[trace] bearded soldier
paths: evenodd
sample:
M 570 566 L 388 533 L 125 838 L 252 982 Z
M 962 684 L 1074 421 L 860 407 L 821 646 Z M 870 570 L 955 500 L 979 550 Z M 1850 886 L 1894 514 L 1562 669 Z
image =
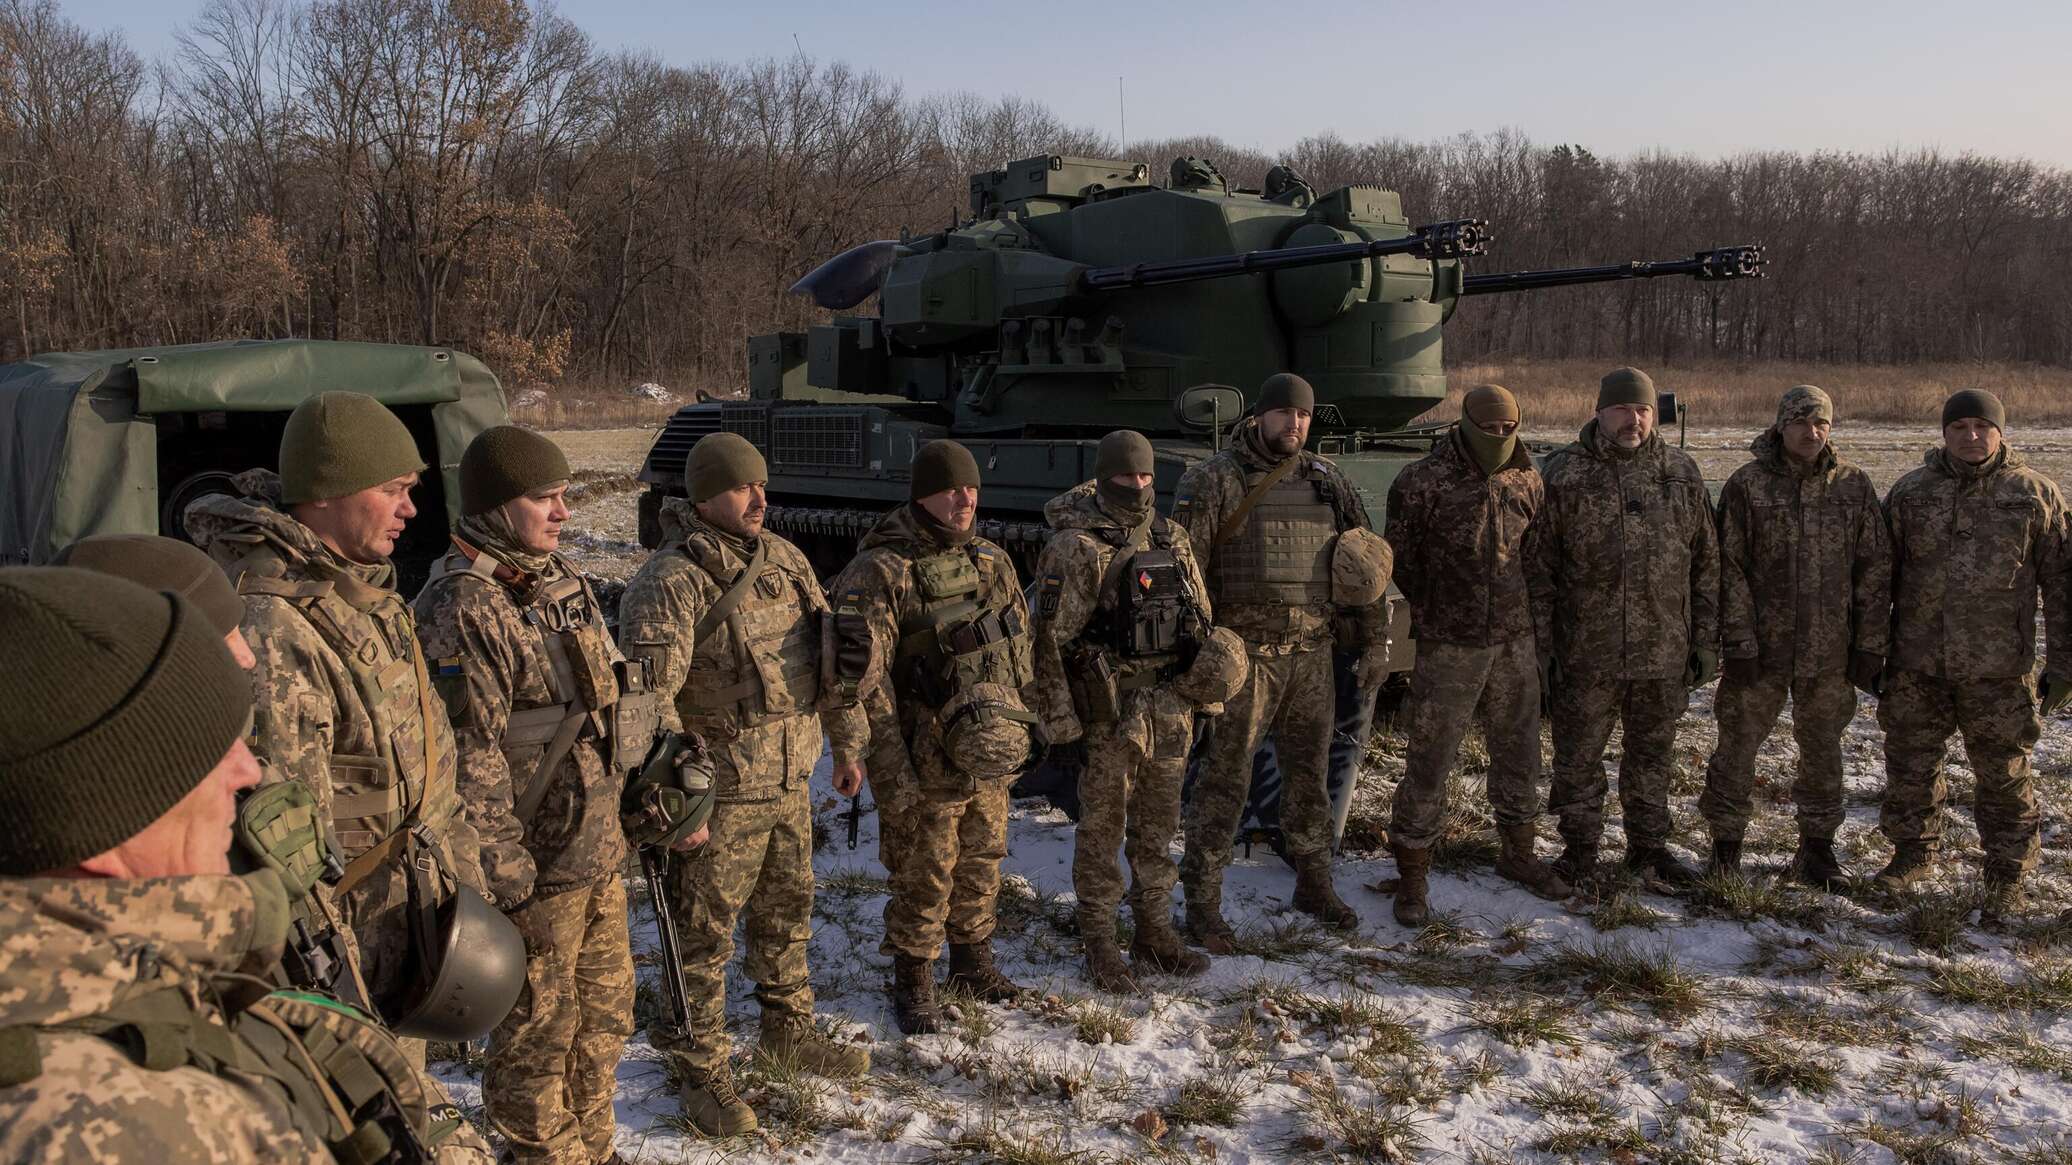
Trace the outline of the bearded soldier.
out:
M 1840 890 L 1846 878 L 1832 847 L 1843 817 L 1841 737 L 1856 709 L 1856 686 L 1875 696 L 1889 644 L 1891 553 L 1882 510 L 1867 473 L 1840 457 L 1829 438 L 1835 412 L 1826 392 L 1803 384 L 1784 393 L 1775 421 L 1750 446 L 1756 459 L 1733 472 L 1720 495 L 1723 675 L 1713 705 L 1720 732 L 1698 805 L 1713 833 L 1712 870 L 1737 870 L 1750 813 L 1756 754 L 1789 697 L 1800 762 L 1791 797 L 1797 808 L 1799 843 L 1791 868 L 1796 879 L 1818 888 Z
M 746 920 L 746 966 L 761 1010 L 760 1051 L 780 1061 L 830 1076 L 860 1077 L 870 1066 L 866 1047 L 833 1040 L 816 1027 L 807 953 L 811 931 L 813 823 L 808 780 L 822 752 L 823 719 L 838 764 L 854 770 L 861 748 L 861 721 L 852 708 L 864 661 L 845 671 L 823 640 L 827 603 L 809 562 L 792 543 L 763 529 L 768 473 L 764 457 L 740 435 L 721 431 L 701 438 L 686 457 L 685 476 L 691 500 L 664 500 L 662 547 L 632 578 L 620 604 L 620 637 L 629 658 L 647 661 L 655 691 L 665 698 L 664 726 L 703 738 L 716 768 L 708 841 L 674 863 L 672 885 L 691 1011 L 686 1032 L 652 1028 L 650 1034 L 682 1067 L 685 1116 L 706 1136 L 736 1135 L 757 1129 L 757 1115 L 734 1089 L 728 1059 L 725 974 L 737 922 Z
M 488 1118 L 506 1138 L 514 1160 L 590 1165 L 611 1159 L 616 1065 L 631 1025 L 635 986 L 621 868 L 627 852 L 619 817 L 624 771 L 644 755 L 655 735 L 653 700 L 617 653 L 595 595 L 573 566 L 557 554 L 570 474 L 565 456 L 553 440 L 514 426 L 498 426 L 475 437 L 460 462 L 461 521 L 415 604 L 422 640 L 457 738 L 459 792 L 464 812 L 479 837 L 486 890 L 525 936 L 528 990 L 491 1038 L 482 1087 Z
M 365 980 L 385 1018 L 406 1025 L 435 970 L 437 936 L 417 933 L 419 919 L 457 892 L 473 896 L 482 883 L 478 841 L 457 808 L 452 730 L 431 685 L 409 607 L 393 588 L 394 569 L 388 557 L 415 509 L 410 496 L 425 465 L 404 423 L 372 397 L 350 392 L 324 392 L 301 403 L 287 420 L 279 449 L 280 474 L 254 469 L 236 479 L 242 496 L 210 495 L 190 505 L 185 527 L 232 579 L 245 603 L 244 633 L 256 657 L 254 750 L 269 767 L 307 787 L 338 844 L 344 871 L 334 888 L 358 942 Z
M 1390 488 L 1385 536 L 1395 552 L 1395 577 L 1410 606 L 1417 651 L 1409 695 L 1406 772 L 1395 793 L 1389 839 L 1401 874 L 1393 912 L 1403 926 L 1423 926 L 1429 919 L 1427 884 L 1432 848 L 1441 838 L 1447 807 L 1446 782 L 1466 730 L 1478 720 L 1488 740 L 1487 790 L 1503 848 L 1495 871 L 1543 898 L 1564 898 L 1572 888 L 1533 852 L 1540 766 L 1538 642 L 1551 612 L 1551 590 L 1537 543 L 1545 488 L 1517 431 L 1521 416 L 1514 396 L 1500 385 L 1484 385 L 1465 394 L 1460 422 L 1426 457 L 1402 471 Z
M 2039 821 L 2029 754 L 2041 732 L 2032 674 L 2035 662 L 2035 612 L 2041 592 L 2048 662 L 2042 679 L 2042 715 L 2052 715 L 2072 697 L 2072 562 L 2068 562 L 2067 510 L 2057 484 L 2026 466 L 2023 456 L 2004 441 L 2005 409 L 1997 397 L 1980 389 L 1952 394 L 1943 408 L 1943 443 L 1892 487 L 1885 500 L 1894 556 L 1892 652 L 1878 714 L 1886 736 L 1887 783 L 1880 825 L 1896 852 L 1876 880 L 1891 890 L 1908 886 L 1928 875 L 1941 845 L 1941 806 L 1948 794 L 1941 767 L 1949 734 L 1961 731 L 1976 782 L 1976 820 L 1985 856 L 1983 921 L 1995 924 L 2020 907 L 2020 879 L 2037 861 Z
M 1293 905 L 1338 930 L 1356 926 L 1359 915 L 1335 893 L 1330 871 L 1331 826 L 1326 781 L 1335 699 L 1332 646 L 1358 652 L 1357 681 L 1363 697 L 1370 697 L 1385 675 L 1387 620 L 1382 601 L 1393 560 L 1386 543 L 1372 533 L 1359 493 L 1342 472 L 1325 458 L 1303 451 L 1315 405 L 1313 388 L 1300 376 L 1281 372 L 1264 381 L 1253 411 L 1228 448 L 1186 471 L 1178 484 L 1173 514 L 1200 558 L 1219 623 L 1242 638 L 1250 654 L 1248 680 L 1215 722 L 1206 763 L 1189 798 L 1182 871 L 1189 935 L 1213 954 L 1235 953 L 1235 936 L 1221 912 L 1222 883 L 1251 784 L 1254 753 L 1271 731 L 1283 774 L 1280 813 L 1286 855 L 1297 871 Z
M 1651 377 L 1625 366 L 1602 377 L 1595 416 L 1572 443 L 1550 456 L 1544 466 L 1546 537 L 1542 543 L 1554 584 L 1552 652 L 1542 686 L 1551 686 L 1555 764 L 1549 801 L 1566 844 L 1558 868 L 1573 883 L 1595 871 L 1607 785 L 1602 756 L 1614 724 L 1624 724 L 1624 748 L 1619 775 L 1628 868 L 1679 885 L 1695 881 L 1696 873 L 1665 848 L 1672 829 L 1667 791 L 1676 729 L 1692 690 L 1710 680 L 1717 667 L 1719 567 L 1717 537 L 1705 484 L 1695 461 L 1663 440 L 1655 426 L 1657 395 Z
M 252 712 L 252 686 L 201 609 L 183 596 L 77 568 L 0 569 L 0 625 L 8 629 L 7 665 L 0 673 L 0 916 L 0 1161 L 75 1163 L 118 1161 L 242 1163 L 490 1162 L 490 1152 L 435 1081 L 413 1069 L 392 1037 L 357 1011 L 308 993 L 272 991 L 291 920 L 289 892 L 272 866 L 232 877 L 229 858 L 239 798 L 258 784 L 261 770 L 243 738 Z
M 1124 893 L 1116 853 L 1126 846 L 1133 920 L 1132 961 L 1142 970 L 1191 975 L 1205 971 L 1209 960 L 1183 945 L 1171 921 L 1171 897 L 1177 872 L 1169 850 L 1179 825 L 1180 793 L 1197 708 L 1179 683 L 1183 662 L 1212 669 L 1219 658 L 1243 665 L 1242 646 L 1227 641 L 1210 648 L 1208 596 L 1184 530 L 1155 513 L 1152 446 L 1140 433 L 1119 430 L 1104 437 L 1096 450 L 1095 478 L 1050 501 L 1044 513 L 1053 533 L 1039 561 L 1035 641 L 1038 708 L 1054 758 L 1084 768 L 1078 785 L 1081 811 L 1074 837 L 1073 880 L 1090 978 L 1103 990 L 1132 992 L 1137 988 L 1116 941 L 1116 913 Z
M 898 1025 L 908 1034 L 932 1032 L 940 1025 L 933 965 L 946 939 L 950 950 L 949 983 L 988 1003 L 1009 1000 L 1022 990 L 996 967 L 991 945 L 1006 840 L 1009 784 L 1031 757 L 1034 721 L 1019 691 L 1034 678 L 1026 608 L 1014 567 L 1003 550 L 974 532 L 980 482 L 977 461 L 960 443 L 937 439 L 918 450 L 910 467 L 910 503 L 885 515 L 861 541 L 858 555 L 829 586 L 840 624 L 864 628 L 872 645 L 872 678 L 865 685 L 870 732 L 869 776 L 881 821 L 880 857 L 890 877 L 883 950 L 894 958 L 894 1004 Z M 837 774 L 862 774 L 837 758 Z

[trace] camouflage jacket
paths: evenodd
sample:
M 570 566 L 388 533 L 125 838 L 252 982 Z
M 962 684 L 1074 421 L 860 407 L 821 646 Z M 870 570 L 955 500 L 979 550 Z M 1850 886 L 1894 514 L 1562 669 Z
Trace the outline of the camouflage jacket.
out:
M 620 868 L 627 850 L 618 814 L 623 779 L 609 762 L 608 718 L 595 715 L 551 773 L 536 773 L 554 726 L 543 727 L 528 745 L 507 739 L 513 713 L 564 707 L 545 630 L 526 616 L 528 608 L 514 586 L 470 571 L 464 559 L 422 589 L 415 603 L 419 635 L 435 672 L 456 737 L 458 790 L 463 809 L 481 842 L 481 864 L 491 897 L 506 911 L 534 895 L 587 884 Z M 585 657 L 609 659 L 614 656 L 602 612 L 584 590 L 592 616 L 571 634 L 592 641 Z M 528 589 L 575 576 L 574 569 L 556 555 L 538 578 L 525 580 Z M 532 779 L 543 785 L 531 820 L 519 821 L 516 809 Z
M 1262 448 L 1257 437 L 1257 419 L 1247 419 L 1222 451 L 1187 469 L 1176 487 L 1172 519 L 1187 530 L 1196 558 L 1217 605 L 1219 624 L 1237 633 L 1257 655 L 1286 654 L 1326 647 L 1333 638 L 1335 610 L 1328 602 L 1297 606 L 1230 603 L 1216 589 L 1216 533 L 1245 498 L 1253 484 L 1280 463 Z M 1333 462 L 1306 450 L 1296 454 L 1304 460 L 1294 473 L 1317 478 L 1329 487 L 1339 530 L 1371 527 L 1359 491 Z M 1385 600 L 1355 614 L 1359 645 L 1384 642 L 1388 632 Z
M 870 670 L 861 686 L 863 707 L 868 726 L 866 767 L 875 785 L 881 782 L 947 786 L 959 783 L 932 769 L 943 761 L 938 750 L 912 748 L 916 738 L 934 723 L 936 710 L 899 697 L 891 673 L 905 624 L 921 609 L 921 598 L 910 565 L 918 557 L 941 551 L 946 545 L 916 519 L 910 503 L 892 509 L 861 539 L 857 556 L 829 583 L 829 592 L 843 608 L 861 613 L 869 625 L 872 644 Z M 979 569 L 984 602 L 1002 602 L 1014 608 L 1026 627 L 1028 614 L 1017 574 L 1005 550 L 975 534 L 966 546 Z M 1011 649 L 1017 670 L 1025 677 L 1034 675 L 1028 635 L 1022 635 Z
M 1893 547 L 1892 662 L 1899 667 L 1951 680 L 2026 676 L 2034 667 L 2036 607 L 2041 592 L 2048 662 L 2055 675 L 2072 675 L 2072 564 L 2068 564 L 2067 509 L 2057 484 L 2026 466 L 2023 456 L 2011 448 L 1977 468 L 1958 461 L 1937 446 L 1926 453 L 1923 464 L 1892 485 L 1884 504 Z
M 1577 441 L 1550 455 L 1544 465 L 1546 532 L 1540 544 L 1554 588 L 1553 647 L 1564 674 L 1580 679 L 1626 680 L 1667 679 L 1683 676 L 1692 646 L 1714 647 L 1718 642 L 1719 557 L 1716 530 L 1702 474 L 1688 454 L 1665 443 L 1658 432 L 1631 453 L 1606 448 L 1594 419 L 1585 425 Z
M 1048 741 L 1059 743 L 1080 739 L 1084 731 L 1072 698 L 1064 654 L 1068 645 L 1081 636 L 1097 612 L 1115 608 L 1115 595 L 1100 593 L 1101 584 L 1128 537 L 1129 529 L 1099 506 L 1096 482 L 1088 481 L 1053 499 L 1045 507 L 1045 517 L 1053 531 L 1038 562 L 1038 611 L 1032 627 L 1035 658 L 1035 710 L 1041 715 Z M 1154 752 L 1154 740 L 1183 741 L 1192 730 L 1194 708 L 1162 684 L 1124 692 L 1119 734 L 1148 756 Z M 1212 618 L 1211 604 L 1185 529 L 1171 522 L 1172 549 L 1205 622 Z M 1184 743 L 1162 751 L 1184 751 Z
M 671 728 L 683 728 L 685 695 L 695 668 L 712 668 L 719 659 L 737 657 L 736 622 L 721 622 L 708 643 L 692 643 L 693 630 L 708 608 L 718 600 L 749 560 L 739 541 L 704 523 L 684 499 L 667 499 L 661 511 L 663 545 L 632 577 L 620 601 L 619 633 L 622 649 L 629 658 L 650 660 L 654 690 L 676 703 L 664 709 L 664 724 Z M 704 733 L 719 770 L 715 795 L 723 801 L 768 800 L 803 789 L 823 750 L 823 728 L 831 741 L 837 761 L 857 760 L 864 746 L 862 715 L 857 708 L 814 707 L 730 733 Z M 827 611 L 826 600 L 810 563 L 794 545 L 774 533 L 764 532 L 765 568 L 757 587 L 769 597 L 795 596 L 797 620 L 813 620 L 815 652 L 820 642 L 816 626 Z M 694 553 L 724 564 L 721 578 L 697 564 Z
M 1441 439 L 1427 456 L 1402 470 L 1390 487 L 1384 536 L 1395 552 L 1395 582 L 1410 605 L 1413 637 L 1418 640 L 1487 647 L 1535 634 L 1541 648 L 1551 647 L 1552 596 L 1545 555 L 1538 545 L 1545 532 L 1538 519 L 1545 500 L 1545 487 L 1522 440 L 1510 461 L 1491 476 L 1464 450 L 1457 434 Z
M 458 807 L 453 734 L 437 695 L 430 690 L 410 608 L 391 587 L 392 567 L 347 563 L 279 506 L 279 477 L 267 470 L 251 470 L 236 479 L 245 496 L 210 495 L 190 506 L 185 523 L 199 546 L 227 570 L 245 600 L 243 632 L 256 658 L 253 750 L 270 770 L 299 780 L 312 792 L 348 863 L 380 842 L 412 811 L 433 842 L 441 869 L 463 884 L 483 889 L 479 840 Z M 367 984 L 379 997 L 400 987 L 410 969 L 404 846 L 389 861 L 339 900 L 359 945 Z M 369 657 L 391 659 L 370 682 L 355 665 Z M 366 698 L 374 686 L 383 692 L 377 703 Z M 340 634 L 353 637 L 358 647 L 337 641 Z M 307 605 L 321 593 L 323 608 Z
M 1827 449 L 1816 466 L 1802 471 L 1785 454 L 1776 428 L 1766 429 L 1751 445 L 1756 459 L 1734 471 L 1719 499 L 1722 653 L 1728 659 L 1758 658 L 1765 672 L 1805 676 L 1843 673 L 1852 649 L 1883 656 L 1888 646 L 1892 554 L 1876 492 L 1866 472 Z
M 0 878 L 0 1029 L 31 1029 L 38 1066 L 32 1079 L 0 1088 L 0 1160 L 12 1162 L 203 1162 L 219 1165 L 286 1162 L 331 1163 L 333 1156 L 317 1137 L 301 1131 L 287 1105 L 256 1076 L 218 1075 L 190 1065 L 148 1070 L 113 1040 L 68 1027 L 172 987 L 187 993 L 203 1021 L 220 1028 L 221 975 L 264 975 L 279 958 L 286 906 L 276 881 L 270 891 L 242 877 L 195 876 L 129 880 L 57 878 Z M 478 1135 L 465 1125 L 439 1148 L 437 1161 L 488 1164 L 491 1153 Z M 437 1082 L 420 1075 L 419 1084 L 441 1104 L 449 1099 Z M 8 1067 L 23 1063 L 15 1052 Z

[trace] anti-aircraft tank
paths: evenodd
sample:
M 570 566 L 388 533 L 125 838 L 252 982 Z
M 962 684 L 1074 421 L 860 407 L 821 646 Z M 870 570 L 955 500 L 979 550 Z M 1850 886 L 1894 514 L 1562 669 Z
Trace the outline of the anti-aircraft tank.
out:
M 723 429 L 740 433 L 764 451 L 770 466 L 768 526 L 796 542 L 825 571 L 837 570 L 878 516 L 907 498 L 907 467 L 920 444 L 951 435 L 971 448 L 985 473 L 979 530 L 1017 555 L 1026 576 L 1046 536 L 1043 503 L 1091 475 L 1097 438 L 1120 427 L 1145 432 L 1158 450 L 1155 484 L 1165 509 L 1184 468 L 1211 453 L 1264 378 L 1280 370 L 1302 374 L 1317 391 L 1310 447 L 1337 460 L 1356 484 L 1377 528 L 1395 473 L 1427 451 L 1444 426 L 1404 427 L 1446 396 L 1440 332 L 1463 297 L 1670 274 L 1715 281 L 1761 275 L 1762 248 L 1744 245 L 1697 252 L 1691 259 L 1472 276 L 1462 266 L 1490 237 L 1479 219 L 1412 225 L 1396 192 L 1359 184 L 1320 194 L 1289 167 L 1274 167 L 1261 190 L 1236 189 L 1205 159 L 1179 158 L 1160 186 L 1145 163 L 1048 155 L 971 176 L 969 220 L 935 234 L 867 243 L 829 259 L 793 286 L 825 310 L 847 313 L 877 295 L 877 315 L 839 315 L 806 331 L 759 335 L 748 341 L 748 396 L 680 408 L 651 448 L 642 471 L 641 542 L 658 544 L 660 499 L 683 492 L 683 457 L 700 436 Z M 1343 682 L 1333 766 L 1340 824 L 1373 701 L 1355 701 Z M 1278 783 L 1265 749 L 1253 804 L 1270 828 Z M 1407 614 L 1396 604 L 1394 669 L 1409 667 Z

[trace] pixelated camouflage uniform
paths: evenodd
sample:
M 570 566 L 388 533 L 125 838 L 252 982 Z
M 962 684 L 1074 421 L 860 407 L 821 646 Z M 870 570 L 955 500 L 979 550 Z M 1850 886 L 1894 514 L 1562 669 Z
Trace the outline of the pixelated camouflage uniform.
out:
M 1878 717 L 1886 735 L 1887 785 L 1880 827 L 1893 842 L 1941 846 L 1941 806 L 1948 794 L 1941 768 L 1948 736 L 1961 730 L 1976 783 L 1976 819 L 1987 861 L 2006 868 L 2033 869 L 2040 838 L 2029 752 L 2041 734 L 2031 675 L 2035 662 L 2035 614 L 2040 591 L 2049 664 L 2056 675 L 2072 657 L 2072 566 L 2068 562 L 2066 505 L 2056 483 L 2026 466 L 2022 455 L 2008 447 L 1976 467 L 1937 447 L 1889 490 L 1884 506 L 1893 546 L 1892 652 Z
M 334 1161 L 322 1136 L 270 1078 L 256 1070 L 211 1072 L 185 1059 L 184 1035 L 205 1052 L 228 1052 L 233 1041 L 218 1002 L 276 968 L 284 935 L 286 897 L 270 873 L 246 877 L 190 876 L 143 879 L 0 878 L 0 1040 L 0 1159 L 12 1162 L 148 1162 L 183 1165 Z M 189 1004 L 179 1012 L 202 1027 L 138 1045 L 81 1030 L 93 1018 L 137 1006 L 170 989 L 184 994 Z M 463 1121 L 433 1150 L 440 1163 L 488 1165 L 491 1154 L 480 1136 Z M 420 1120 L 452 1102 L 437 1081 L 419 1073 L 410 1099 Z M 140 1063 L 149 1053 L 169 1057 L 161 1065 Z
M 1219 626 L 1235 631 L 1247 644 L 1251 666 L 1247 682 L 1213 722 L 1207 760 L 1186 805 L 1181 875 L 1190 912 L 1220 910 L 1221 884 L 1251 787 L 1254 754 L 1269 731 L 1273 734 L 1283 777 L 1279 814 L 1287 857 L 1294 863 L 1329 861 L 1331 826 L 1326 770 L 1336 711 L 1332 646 L 1340 613 L 1329 600 L 1329 563 L 1323 540 L 1340 531 L 1370 526 L 1359 493 L 1342 471 L 1319 455 L 1302 450 L 1300 464 L 1269 491 L 1225 544 L 1217 545 L 1217 533 L 1254 485 L 1285 460 L 1262 444 L 1256 419 L 1249 419 L 1226 449 L 1185 471 L 1176 489 L 1173 520 L 1185 528 L 1208 586 Z M 1352 633 L 1336 646 L 1353 651 L 1387 640 L 1386 605 L 1380 601 L 1351 616 Z M 1294 537 L 1277 536 L 1269 548 L 1260 523 L 1287 521 Z M 1295 581 L 1263 579 L 1283 567 L 1302 575 Z
M 1661 847 L 1672 832 L 1667 793 L 1676 728 L 1689 700 L 1684 678 L 1691 650 L 1718 644 L 1718 537 L 1702 475 L 1693 459 L 1654 433 L 1636 450 L 1625 451 L 1600 434 L 1595 418 L 1584 426 L 1577 441 L 1550 455 L 1543 466 L 1546 569 L 1553 583 L 1552 652 L 1558 670 L 1553 697 L 1554 768 L 1549 802 L 1566 843 L 1595 847 L 1601 837 L 1607 781 L 1602 756 L 1615 723 L 1625 730 L 1619 789 L 1628 849 Z
M 1546 490 L 1522 440 L 1496 474 L 1485 473 L 1456 433 L 1438 442 L 1430 454 L 1402 470 L 1390 488 L 1384 536 L 1395 550 L 1395 582 L 1410 605 L 1416 652 L 1407 711 L 1406 772 L 1395 793 L 1390 839 L 1410 849 L 1435 846 L 1443 832 L 1447 803 L 1446 781 L 1470 724 L 1481 725 L 1489 747 L 1488 796 L 1499 826 L 1530 824 L 1539 814 L 1537 783 L 1540 771 L 1538 640 L 1552 613 L 1538 521 Z
M 915 559 L 945 553 L 951 546 L 915 516 L 913 505 L 901 505 L 882 517 L 860 542 L 858 555 L 830 582 L 829 593 L 840 608 L 859 612 L 869 624 L 873 644 L 871 672 L 862 689 L 870 736 L 866 768 L 880 820 L 880 860 L 889 875 L 891 894 L 885 909 L 884 954 L 934 960 L 945 942 L 969 946 L 986 942 L 995 930 L 1000 863 L 1006 855 L 1010 778 L 972 781 L 951 765 L 942 752 L 935 708 L 900 688 L 899 646 L 905 629 L 925 603 L 911 569 Z M 1026 607 L 1012 562 L 997 545 L 974 535 L 962 547 L 979 577 L 974 601 L 987 610 L 1007 610 L 1024 631 L 1009 642 L 1010 669 L 1020 674 L 1008 686 L 1022 688 L 1034 673 Z
M 445 876 L 481 890 L 480 842 L 458 807 L 452 733 L 438 697 L 429 688 L 411 610 L 393 588 L 393 567 L 348 563 L 279 505 L 280 478 L 269 470 L 251 470 L 235 479 L 243 496 L 213 495 L 198 500 L 187 511 L 186 528 L 237 585 L 246 607 L 242 630 L 256 658 L 253 751 L 270 770 L 301 781 L 312 793 L 348 864 L 416 821 Z M 408 856 L 415 844 L 401 844 L 338 900 L 358 943 L 363 976 L 376 999 L 393 999 L 410 987 L 416 970 L 408 929 Z
M 1120 720 L 1087 724 L 1073 701 L 1066 650 L 1085 635 L 1098 614 L 1112 615 L 1118 603 L 1114 588 L 1101 590 L 1114 559 L 1132 545 L 1132 529 L 1100 506 L 1095 482 L 1086 482 L 1050 501 L 1044 515 L 1053 531 L 1037 566 L 1039 603 L 1034 629 L 1036 709 L 1052 744 L 1084 739 L 1088 762 L 1079 784 L 1080 815 L 1074 837 L 1073 882 L 1081 913 L 1086 917 L 1113 918 L 1125 891 L 1115 854 L 1125 848 L 1129 869 L 1133 918 L 1167 920 L 1177 873 L 1170 849 L 1179 827 L 1181 785 L 1192 740 L 1195 708 L 1148 671 L 1141 684 L 1123 692 Z M 1173 553 L 1205 625 L 1213 613 L 1185 529 L 1168 522 Z M 1119 673 L 1129 667 L 1111 645 L 1099 646 Z M 1135 545 L 1151 545 L 1147 536 Z
M 1802 467 L 1785 455 L 1779 428 L 1772 426 L 1750 444 L 1756 459 L 1734 471 L 1722 491 L 1719 504 L 1722 649 L 1724 659 L 1755 659 L 1760 670 L 1753 684 L 1723 675 L 1713 702 L 1720 738 L 1707 767 L 1699 808 L 1716 839 L 1741 839 L 1751 818 L 1755 757 L 1789 697 L 1799 754 L 1798 776 L 1792 792 L 1802 836 L 1831 841 L 1843 820 L 1841 737 L 1857 706 L 1848 672 L 1851 650 L 1883 657 L 1889 645 L 1891 551 L 1877 494 L 1867 474 L 1827 446 L 1813 465 Z
M 810 564 L 795 546 L 771 532 L 761 534 L 765 563 L 746 600 L 703 641 L 693 643 L 693 629 L 746 567 L 754 551 L 750 543 L 701 521 L 688 501 L 671 498 L 661 507 L 663 546 L 634 574 L 620 602 L 620 641 L 628 658 L 649 660 L 654 688 L 666 699 L 664 723 L 703 736 L 717 769 L 709 840 L 688 854 L 671 855 L 671 886 L 691 1011 L 689 1030 L 681 1044 L 665 1025 L 650 1029 L 650 1038 L 697 1072 L 715 1071 L 727 1057 L 725 966 L 733 952 L 736 922 L 746 925 L 744 972 L 753 980 L 765 1030 L 812 1021 L 814 1001 L 807 960 L 813 890 L 810 776 L 823 750 L 823 720 L 838 763 L 861 758 L 860 719 L 853 709 L 821 711 L 821 620 L 827 604 Z
M 456 549 L 441 560 L 415 602 L 419 632 L 455 730 L 461 805 L 481 841 L 487 892 L 521 930 L 527 949 L 527 986 L 492 1036 L 482 1083 L 488 1117 L 510 1144 L 515 1160 L 588 1164 L 612 1153 L 615 1070 L 632 1023 L 635 988 L 622 866 L 628 849 L 618 816 L 624 773 L 612 763 L 613 712 L 619 695 L 609 664 L 618 657 L 597 602 L 572 566 L 559 556 L 526 555 L 481 526 L 483 519 L 463 519 L 458 534 L 482 554 L 472 559 Z M 538 771 L 557 732 L 578 717 L 581 726 L 552 772 Z M 518 815 L 528 788 L 538 801 L 529 820 Z

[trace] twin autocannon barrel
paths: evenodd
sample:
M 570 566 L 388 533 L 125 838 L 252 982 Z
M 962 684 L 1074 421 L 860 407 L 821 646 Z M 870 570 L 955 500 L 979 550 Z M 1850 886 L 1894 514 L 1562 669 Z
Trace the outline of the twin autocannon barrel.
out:
M 1767 262 L 1762 245 L 1741 245 L 1700 251 L 1688 260 L 1641 261 L 1577 268 L 1470 275 L 1463 280 L 1462 294 L 1469 295 L 1532 290 L 1553 287 L 1666 276 L 1690 276 L 1703 282 L 1762 277 L 1762 268 Z

